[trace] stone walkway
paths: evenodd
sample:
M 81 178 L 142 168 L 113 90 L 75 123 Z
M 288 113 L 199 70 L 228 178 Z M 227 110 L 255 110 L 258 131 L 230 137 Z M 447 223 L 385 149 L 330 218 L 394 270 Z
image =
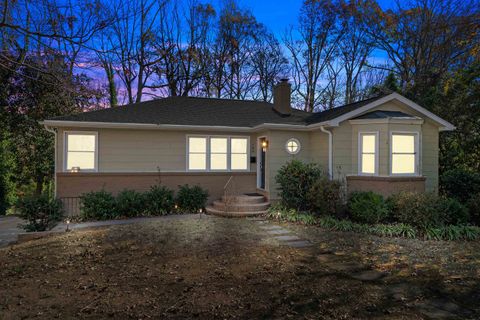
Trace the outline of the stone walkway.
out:
M 468 314 L 469 310 L 463 310 L 456 304 L 448 299 L 426 298 L 428 292 L 419 288 L 406 283 L 387 284 L 385 280 L 388 274 L 371 268 L 359 262 L 352 261 L 352 257 L 348 254 L 338 252 L 326 251 L 317 251 L 310 256 L 332 271 L 338 272 L 358 281 L 378 283 L 386 287 L 386 295 L 394 301 L 408 304 L 417 309 L 424 315 L 429 318 L 436 319 L 457 319 L 462 318 L 459 314 Z M 314 246 L 310 241 L 303 239 L 286 228 L 276 224 L 272 221 L 259 217 L 248 219 L 255 222 L 265 232 L 267 236 L 272 238 L 284 245 L 295 248 L 306 248 Z
M 17 240 L 18 234 L 24 232 L 19 226 L 23 221 L 23 220 L 17 217 L 13 216 L 0 216 L 0 248 L 4 247 Z
M 276 241 L 280 242 L 281 245 L 285 245 L 294 248 L 303 248 L 312 246 L 312 243 L 306 240 L 302 239 L 296 235 L 292 234 L 292 231 L 289 230 L 278 225 L 272 224 L 267 220 L 261 217 L 254 218 L 248 218 L 258 224 L 262 230 L 264 230 L 267 235 L 272 237 Z

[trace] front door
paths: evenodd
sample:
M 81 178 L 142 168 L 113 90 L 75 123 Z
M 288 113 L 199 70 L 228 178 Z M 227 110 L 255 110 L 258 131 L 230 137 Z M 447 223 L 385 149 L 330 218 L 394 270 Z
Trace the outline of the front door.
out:
M 266 138 L 260 138 L 259 141 L 259 170 L 258 175 L 259 173 L 258 187 L 262 189 L 265 189 L 266 169 L 266 140 L 267 142 Z

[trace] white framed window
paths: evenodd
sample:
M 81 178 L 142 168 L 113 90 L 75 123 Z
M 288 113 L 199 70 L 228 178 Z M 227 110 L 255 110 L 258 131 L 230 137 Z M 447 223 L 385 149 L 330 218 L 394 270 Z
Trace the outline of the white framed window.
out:
M 76 131 L 64 131 L 64 171 L 85 171 L 89 172 L 98 170 L 98 132 Z
M 218 137 L 211 137 L 210 140 L 210 170 L 228 170 L 228 138 Z
M 207 169 L 207 137 L 188 137 L 188 166 L 189 170 L 196 171 L 202 171 Z
M 214 136 L 187 136 L 187 171 L 249 171 L 249 137 L 236 137 Z
M 360 175 L 378 175 L 379 155 L 379 136 L 378 132 L 359 132 L 359 150 L 358 171 Z
M 285 146 L 287 153 L 292 154 L 292 155 L 295 154 L 299 153 L 301 148 L 301 145 L 298 139 L 294 138 L 289 138 L 291 139 L 288 139 L 285 145 Z
M 418 175 L 419 171 L 418 169 L 419 163 L 419 132 L 391 132 L 390 137 L 390 171 L 391 175 Z
M 249 138 L 230 138 L 231 145 L 230 160 L 230 168 L 232 171 L 239 170 L 243 171 L 248 170 L 249 160 L 248 152 L 249 150 Z

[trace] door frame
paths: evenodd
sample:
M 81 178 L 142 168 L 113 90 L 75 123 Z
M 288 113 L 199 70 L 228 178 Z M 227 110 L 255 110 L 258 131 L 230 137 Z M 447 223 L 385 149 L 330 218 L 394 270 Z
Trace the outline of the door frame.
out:
M 265 188 L 261 188 L 261 155 L 262 151 L 261 140 L 263 139 L 268 141 L 267 136 L 258 136 L 257 139 L 257 171 L 257 178 L 256 185 L 257 189 L 267 191 L 267 160 L 268 154 L 266 150 L 265 153 L 265 164 L 264 162 L 265 174 L 264 178 L 265 180 Z M 268 145 L 267 148 L 268 150 Z

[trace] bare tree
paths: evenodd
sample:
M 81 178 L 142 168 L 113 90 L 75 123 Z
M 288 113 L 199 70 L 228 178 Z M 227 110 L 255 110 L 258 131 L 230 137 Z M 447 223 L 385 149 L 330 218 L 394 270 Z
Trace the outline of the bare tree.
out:
M 274 35 L 265 31 L 264 36 L 258 39 L 255 46 L 251 57 L 254 73 L 257 79 L 255 85 L 255 89 L 252 97 L 257 100 L 268 101 L 272 100 L 272 88 L 278 80 L 288 74 L 288 61 L 283 54 L 279 42 L 274 36 Z
M 153 45 L 158 31 L 157 27 L 160 22 L 160 13 L 165 3 L 164 1 L 146 0 L 123 0 L 112 2 L 111 6 L 118 16 L 118 19 L 113 24 L 112 29 L 111 46 L 114 50 L 119 69 L 118 75 L 125 86 L 129 103 L 140 102 L 142 99 L 144 90 L 154 71 L 153 67 L 160 59 Z
M 373 42 L 362 25 L 358 13 L 357 4 L 354 2 L 343 2 L 341 8 L 342 9 L 340 17 L 341 27 L 345 31 L 339 42 L 338 48 L 345 78 L 344 89 L 345 87 L 344 100 L 345 104 L 351 103 L 357 100 L 359 97 L 361 89 L 360 85 L 363 73 L 368 64 L 368 60 L 374 48 Z
M 454 66 L 458 67 L 468 62 L 471 57 L 471 53 L 480 41 L 480 25 L 479 21 L 480 9 L 478 1 L 470 0 L 421 0 L 397 1 L 395 10 L 383 11 L 375 0 L 362 1 L 363 10 L 360 12 L 368 33 L 374 40 L 377 47 L 385 52 L 392 64 L 391 70 L 397 74 L 403 90 L 410 90 L 414 96 L 435 84 L 445 72 Z
M 298 28 L 292 28 L 285 34 L 284 41 L 286 46 L 291 56 L 293 66 L 292 73 L 294 84 L 294 92 L 303 100 L 303 109 L 311 113 L 318 105 L 321 98 L 321 75 L 327 70 L 329 62 L 334 59 L 335 51 L 337 45 L 342 35 L 337 23 L 338 13 L 338 3 L 330 1 L 321 1 L 309 0 L 304 2 L 300 14 Z

